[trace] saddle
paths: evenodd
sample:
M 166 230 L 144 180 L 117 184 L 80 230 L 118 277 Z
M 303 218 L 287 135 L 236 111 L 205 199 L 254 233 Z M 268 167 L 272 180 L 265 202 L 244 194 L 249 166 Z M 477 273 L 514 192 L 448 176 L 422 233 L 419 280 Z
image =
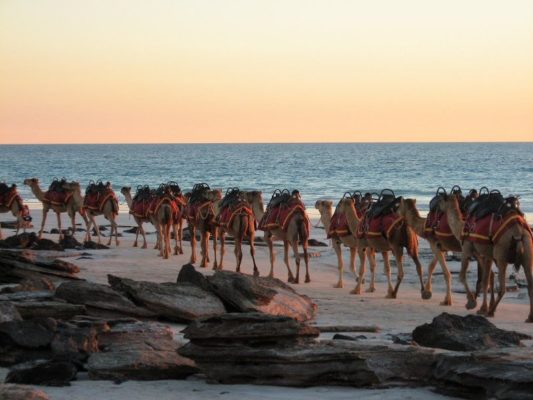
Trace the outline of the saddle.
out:
M 113 202 L 113 212 L 118 215 L 118 200 L 116 196 L 111 187 L 111 183 L 109 182 L 103 183 L 100 179 L 96 182 L 91 180 L 87 186 L 84 201 L 84 206 L 92 210 L 97 210 L 101 212 L 103 211 L 103 207 L 107 200 L 111 198 Z
M 240 203 L 246 202 L 243 195 L 245 194 L 237 187 L 232 188 L 228 188 L 225 195 L 220 204 L 220 209 L 229 208 L 234 208 Z
M 22 208 L 22 200 L 16 189 L 17 188 L 16 184 L 8 185 L 4 182 L 0 182 L 0 205 L 10 208 L 15 200 L 19 201 L 19 204 Z
M 90 180 L 88 185 L 86 189 L 86 196 L 88 195 L 95 194 L 99 193 L 102 194 L 111 189 L 111 184 L 108 180 L 105 185 L 100 179 L 96 183 L 92 180 Z
M 149 186 L 147 185 L 141 186 L 143 185 L 138 185 L 140 186 L 137 186 L 136 192 L 133 198 L 133 202 L 148 201 L 151 199 L 151 190 Z
M 67 181 L 65 177 L 64 177 L 60 179 L 56 177 L 54 177 L 49 187 L 48 191 L 51 192 L 62 193 L 65 191 L 63 187 L 63 185 L 68 182 Z
M 479 192 L 480 193 L 479 197 L 472 202 L 467 209 L 467 214 L 468 218 L 473 218 L 475 221 L 481 219 L 490 214 L 494 214 L 499 217 L 502 217 L 512 210 L 517 211 L 520 215 L 524 215 L 519 208 L 518 196 L 510 196 L 505 199 L 498 189 L 490 191 L 487 187 L 482 187 Z
M 266 211 L 259 224 L 259 229 L 264 230 L 269 230 L 279 228 L 285 231 L 288 227 L 290 221 L 297 211 L 301 211 L 306 218 L 306 227 L 308 230 L 308 219 L 305 213 L 305 204 L 300 200 L 299 192 L 294 189 L 292 193 L 287 189 L 275 189 L 267 206 Z
M 211 190 L 208 184 L 204 183 L 199 183 L 194 185 L 189 198 L 189 203 L 192 204 L 208 201 L 209 200 L 208 195 L 209 191 Z
M 383 189 L 380 194 L 377 201 L 372 203 L 371 207 L 367 210 L 368 218 L 371 219 L 390 214 L 394 212 L 399 208 L 400 198 L 395 196 L 394 192 L 390 189 Z
M 12 184 L 11 186 L 8 185 L 4 182 L 0 182 L 0 196 L 2 196 L 8 193 L 13 190 L 16 190 L 16 184 Z

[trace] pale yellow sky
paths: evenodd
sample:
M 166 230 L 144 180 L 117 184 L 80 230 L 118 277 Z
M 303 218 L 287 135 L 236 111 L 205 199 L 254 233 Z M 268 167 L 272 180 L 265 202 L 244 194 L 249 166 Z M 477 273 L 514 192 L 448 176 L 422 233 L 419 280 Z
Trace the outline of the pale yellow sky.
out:
M 0 143 L 242 142 L 395 141 L 533 141 L 533 0 L 352 0 L 231 0 L 0 0 Z

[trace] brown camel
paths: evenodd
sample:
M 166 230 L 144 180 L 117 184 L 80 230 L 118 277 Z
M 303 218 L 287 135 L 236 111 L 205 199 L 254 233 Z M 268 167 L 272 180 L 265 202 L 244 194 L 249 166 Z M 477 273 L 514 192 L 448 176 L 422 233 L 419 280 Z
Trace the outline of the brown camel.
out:
M 469 240 L 462 240 L 462 235 L 465 223 L 459 204 L 459 198 L 457 194 L 442 196 L 438 207 L 447 214 L 449 224 L 455 237 L 462 242 L 462 257 L 460 279 L 466 290 L 468 300 L 467 305 L 468 310 L 476 307 L 475 295 L 470 290 L 466 277 L 470 256 L 477 256 L 483 268 L 483 280 L 482 284 L 483 294 L 483 302 L 477 314 L 493 316 L 499 303 L 506 292 L 506 269 L 509 262 L 513 262 L 516 268 L 523 267 L 528 285 L 528 293 L 530 301 L 530 311 L 526 322 L 533 322 L 533 249 L 531 233 L 525 226 L 519 223 L 512 224 L 508 229 L 503 232 L 496 243 L 476 243 Z M 497 299 L 488 305 L 487 296 L 490 278 L 490 273 L 493 259 L 498 269 L 499 287 Z
M 432 296 L 432 276 L 438 262 L 442 269 L 446 285 L 446 294 L 444 299 L 440 304 L 446 306 L 452 306 L 451 281 L 451 276 L 446 261 L 445 255 L 447 251 L 461 252 L 461 243 L 453 236 L 444 235 L 440 234 L 428 235 L 425 230 L 426 226 L 426 218 L 421 217 L 416 205 L 416 199 L 402 199 L 400 203 L 399 214 L 404 217 L 407 223 L 419 237 L 426 239 L 429 243 L 431 250 L 433 254 L 433 258 L 428 267 L 428 276 L 422 296 L 425 299 L 430 299 Z
M 43 215 L 38 238 L 41 240 L 48 211 L 51 209 L 56 213 L 58 223 L 59 235 L 60 241 L 63 237 L 60 214 L 66 212 L 69 216 L 71 220 L 72 232 L 72 236 L 74 236 L 76 231 L 76 225 L 75 220 L 78 212 L 82 217 L 87 228 L 88 226 L 88 221 L 83 208 L 83 198 L 80 191 L 79 193 L 72 192 L 72 196 L 70 196 L 65 204 L 57 204 L 53 203 L 46 198 L 45 197 L 45 192 L 42 191 L 40 187 L 38 178 L 29 178 L 24 180 L 24 184 L 30 187 L 31 191 L 35 196 L 43 205 Z
M 24 219 L 24 215 L 25 209 L 23 204 L 22 199 L 16 190 L 16 186 L 9 187 L 1 182 L 0 185 L 5 185 L 5 193 L 0 194 L 0 213 L 6 213 L 11 212 L 13 216 L 17 218 L 16 231 L 16 236 L 22 227 L 24 232 L 27 224 Z M 3 237 L 1 228 L 0 224 L 0 241 Z M 5 197 L 9 196 L 10 198 Z
M 156 227 L 158 232 L 158 236 L 160 255 L 163 259 L 168 259 L 171 253 L 170 229 L 173 225 L 173 212 L 172 207 L 169 201 L 163 201 L 160 205 L 156 210 L 153 216 L 157 223 Z
M 350 252 L 350 269 L 354 275 L 358 290 L 354 289 L 351 293 L 360 295 L 361 285 L 357 284 L 359 282 L 356 270 L 356 252 L 358 253 L 361 265 L 365 263 L 365 254 L 367 254 L 369 262 L 371 266 L 372 276 L 371 282 L 367 292 L 375 292 L 375 251 L 362 243 L 356 236 L 357 227 L 360 221 L 359 219 L 352 221 L 348 221 L 349 232 L 345 235 L 339 235 L 336 233 L 331 233 L 332 245 L 337 257 L 338 262 L 339 278 L 339 282 L 333 286 L 336 288 L 343 288 L 343 277 L 344 265 L 341 246 L 343 245 L 349 248 Z M 317 200 L 314 207 L 320 212 L 320 220 L 325 228 L 326 232 L 330 231 L 331 221 L 333 214 L 333 202 L 329 200 Z
M 302 244 L 304 260 L 306 267 L 306 272 L 305 283 L 310 282 L 308 245 L 309 233 L 308 224 L 309 226 L 309 219 L 304 209 L 297 208 L 284 231 L 281 227 L 265 230 L 264 237 L 269 249 L 271 267 L 269 277 L 274 277 L 274 273 L 275 253 L 273 243 L 274 240 L 282 240 L 284 247 L 284 262 L 288 271 L 288 282 L 298 284 L 299 282 L 300 265 L 301 259 L 298 249 L 298 243 Z M 296 270 L 296 278 L 292 273 L 289 262 L 289 246 L 292 247 L 297 269 Z M 300 202 L 298 192 L 294 191 L 292 197 L 296 200 Z M 269 211 L 269 207 L 267 207 L 267 214 Z
M 209 262 L 209 257 L 208 250 L 210 235 L 214 236 L 213 237 L 214 265 L 218 265 L 217 260 L 217 228 L 215 220 L 216 216 L 216 203 L 222 199 L 222 192 L 218 189 L 212 190 L 208 189 L 203 192 L 203 196 L 199 201 L 191 203 L 191 195 L 194 200 L 194 194 L 195 190 L 193 187 L 193 194 L 189 195 L 189 200 L 186 211 L 187 218 L 191 241 L 191 252 L 190 263 L 196 263 L 196 230 L 200 231 L 201 241 L 201 254 L 202 258 L 200 266 L 205 269 Z
M 364 245 L 382 253 L 385 267 L 385 271 L 388 283 L 387 298 L 396 298 L 399 287 L 404 275 L 403 266 L 403 248 L 406 247 L 408 253 L 415 263 L 421 287 L 422 292 L 424 288 L 422 273 L 422 267 L 418 257 L 418 243 L 416 235 L 410 227 L 405 223 L 400 223 L 397 229 L 393 230 L 387 238 L 385 235 L 375 236 L 366 236 Z M 359 221 L 356 211 L 353 199 L 349 198 L 344 198 L 339 205 L 341 211 L 347 216 L 348 221 Z M 392 251 L 398 267 L 397 282 L 393 288 L 391 281 L 391 271 L 388 251 Z M 362 263 L 358 283 L 360 285 L 364 277 L 364 263 Z
M 254 270 L 254 276 L 259 276 L 259 271 L 256 264 L 255 255 L 255 245 L 254 245 L 256 226 L 258 219 L 262 217 L 264 208 L 262 198 L 262 193 L 259 191 L 253 191 L 245 192 L 233 187 L 233 191 L 227 193 L 221 204 L 226 200 L 228 209 L 227 211 L 220 210 L 217 202 L 215 207 L 217 216 L 219 223 L 218 235 L 220 239 L 221 246 L 220 251 L 220 259 L 217 266 L 215 264 L 214 269 L 223 270 L 223 260 L 225 253 L 225 237 L 226 233 L 230 233 L 234 239 L 234 251 L 237 263 L 236 271 L 240 273 L 240 269 L 243 255 L 242 248 L 242 243 L 244 239 L 249 239 L 250 253 L 252 258 Z M 228 221 L 220 221 L 221 212 L 228 213 L 227 218 L 231 218 L 228 225 L 226 225 Z M 234 196 L 234 203 L 231 202 Z
M 143 238 L 143 243 L 142 248 L 145 249 L 147 248 L 147 244 L 145 231 L 143 227 L 143 223 L 148 222 L 154 222 L 151 218 L 147 217 L 147 218 L 140 217 L 134 214 L 133 213 L 133 199 L 131 193 L 131 187 L 122 187 L 120 191 L 124 196 L 127 204 L 130 210 L 130 212 L 134 217 L 134 219 L 137 225 L 135 240 L 133 244 L 133 248 L 138 246 L 138 237 L 140 232 Z
M 116 217 L 118 213 L 118 202 L 113 192 L 113 196 L 108 197 L 102 207 L 99 208 L 95 207 L 87 207 L 86 201 L 88 196 L 85 196 L 84 200 L 84 206 L 88 219 L 86 238 L 87 242 L 91 240 L 91 232 L 93 225 L 98 237 L 98 243 L 101 243 L 101 236 L 99 227 L 95 220 L 96 216 L 102 215 L 110 222 L 111 230 L 107 246 L 111 245 L 112 241 L 113 233 L 115 234 L 115 242 L 117 247 L 119 245 L 118 234 L 118 225 L 116 221 Z M 71 182 L 63 185 L 63 188 L 68 191 L 75 193 L 74 196 L 81 196 L 81 190 L 79 182 Z

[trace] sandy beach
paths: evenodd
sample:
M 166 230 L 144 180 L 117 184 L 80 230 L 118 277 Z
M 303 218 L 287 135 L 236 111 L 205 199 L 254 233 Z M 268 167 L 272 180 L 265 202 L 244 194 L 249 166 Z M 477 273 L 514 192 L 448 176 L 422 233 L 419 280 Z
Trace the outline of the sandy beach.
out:
M 391 340 L 391 335 L 411 332 L 416 326 L 431 321 L 433 317 L 445 311 L 466 316 L 468 312 L 464 307 L 465 299 L 457 275 L 460 266 L 456 260 L 447 262 L 453 275 L 453 306 L 445 307 L 439 305 L 444 296 L 444 283 L 438 267 L 434 276 L 434 292 L 431 300 L 420 299 L 418 282 L 413 262 L 406 257 L 405 266 L 406 276 L 400 288 L 397 299 L 385 299 L 386 282 L 380 257 L 378 255 L 377 291 L 356 296 L 349 293 L 354 286 L 354 280 L 350 271 L 345 270 L 345 287 L 341 289 L 333 288 L 338 276 L 336 258 L 332 247 L 311 247 L 311 283 L 294 285 L 297 291 L 312 298 L 318 306 L 318 313 L 313 325 L 378 325 L 380 333 L 362 333 L 368 338 Z M 251 398 L 258 399 L 312 399 L 317 398 L 340 399 L 357 397 L 365 399 L 380 398 L 443 398 L 430 390 L 412 389 L 367 390 L 337 387 L 300 389 L 241 385 L 209 385 L 199 375 L 182 381 L 125 382 L 119 385 L 104 381 L 91 381 L 81 373 L 71 387 L 61 388 L 40 387 L 54 399 L 88 399 L 92 398 L 121 399 L 141 399 L 145 398 L 174 399 L 178 393 L 187 395 L 183 398 L 200 399 L 214 398 L 235 399 Z M 184 242 L 184 254 L 163 261 L 154 248 L 155 234 L 152 225 L 146 225 L 147 236 L 149 243 L 149 249 L 132 248 L 134 234 L 122 233 L 119 248 L 113 246 L 108 250 L 87 250 L 88 256 L 80 258 L 80 251 L 68 251 L 61 255 L 81 268 L 80 277 L 100 283 L 107 283 L 107 273 L 138 280 L 161 282 L 175 281 L 180 268 L 189 261 L 190 247 L 188 242 Z M 523 323 L 528 313 L 528 298 L 524 288 L 507 293 L 499 306 L 496 316 L 490 320 L 500 328 L 514 330 L 533 335 L 533 324 Z M 269 271 L 268 249 L 259 243 L 256 249 L 258 266 L 262 276 Z M 318 220 L 317 210 L 309 210 L 313 225 L 311 237 L 323 242 L 327 242 L 324 229 L 314 227 Z M 120 232 L 134 225 L 134 221 L 122 206 L 119 216 Z M 424 240 L 420 240 L 420 257 L 425 269 L 431 258 L 429 247 Z M 277 277 L 286 281 L 287 273 L 280 257 L 281 247 L 276 247 L 278 256 L 275 271 Z M 226 247 L 225 269 L 234 269 L 235 263 L 232 244 Z M 244 249 L 243 269 L 244 273 L 252 273 L 251 262 L 246 245 Z M 41 212 L 35 208 L 32 212 L 34 228 L 40 226 Z M 44 228 L 48 231 L 56 226 L 56 219 L 51 213 Z M 171 324 L 178 340 L 183 340 L 180 331 L 185 325 Z M 211 268 L 200 270 L 207 275 L 212 273 Z M 476 274 L 470 271 L 469 278 L 473 283 Z M 109 225 L 102 217 L 98 218 L 101 225 Z M 48 238 L 57 239 L 57 235 L 45 234 Z M 0 369 L 0 376 L 4 376 L 8 370 Z M 77 237 L 80 241 L 84 232 L 77 232 Z M 63 215 L 63 227 L 69 223 Z M 5 236 L 11 235 L 10 230 L 4 229 Z M 348 251 L 345 249 L 345 261 L 348 262 Z M 323 338 L 330 338 L 332 334 L 323 334 Z M 393 280 L 396 271 L 393 263 Z M 101 238 L 105 244 L 108 238 Z M 524 277 L 520 272 L 518 278 Z

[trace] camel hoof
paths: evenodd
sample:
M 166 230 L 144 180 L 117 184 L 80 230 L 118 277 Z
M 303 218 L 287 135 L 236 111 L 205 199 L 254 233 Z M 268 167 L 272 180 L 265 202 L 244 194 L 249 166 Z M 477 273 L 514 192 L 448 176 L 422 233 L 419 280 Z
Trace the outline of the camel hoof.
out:
M 308 276 L 306 276 L 305 281 L 305 283 L 310 283 L 311 281 L 310 277 Z
M 182 254 L 184 254 L 183 250 L 180 249 L 179 252 L 180 256 Z
M 471 310 L 477 307 L 477 301 L 474 299 L 469 299 L 466 304 L 465 306 L 467 310 Z
M 271 273 L 267 276 L 270 278 L 274 278 L 274 274 L 272 273 Z
M 361 288 L 359 287 L 358 287 L 354 288 L 354 289 L 350 291 L 350 294 L 359 295 L 361 294 Z
M 376 291 L 375 287 L 370 287 L 368 288 L 367 288 L 365 292 L 368 293 L 374 293 Z
M 259 271 L 256 269 L 255 268 L 253 275 L 255 277 L 259 277 L 260 275 Z
M 138 247 L 138 245 L 139 244 L 135 243 L 134 242 L 133 247 Z
M 452 304 L 451 300 L 445 300 L 439 303 L 441 304 L 439 305 L 444 306 L 451 306 Z
M 533 323 L 533 315 L 532 315 L 528 317 L 525 321 L 527 323 Z
M 116 246 L 119 246 L 120 245 L 120 241 L 116 241 Z
M 394 299 L 396 298 L 396 293 L 393 291 L 388 291 L 388 292 L 385 298 Z
M 147 245 L 143 245 L 142 248 L 143 249 L 147 249 Z M 135 245 L 135 247 L 136 247 L 136 246 Z
M 174 251 L 174 255 L 178 255 L 179 253 L 179 252 L 176 248 Z
M 485 315 L 489 318 L 493 318 L 494 316 L 494 312 L 490 312 Z
M 432 297 L 432 292 L 428 290 L 423 290 L 422 293 L 422 299 L 427 300 L 431 299 Z
M 343 288 L 344 286 L 343 287 L 343 282 L 340 282 L 340 281 L 336 284 L 332 286 L 335 288 Z

